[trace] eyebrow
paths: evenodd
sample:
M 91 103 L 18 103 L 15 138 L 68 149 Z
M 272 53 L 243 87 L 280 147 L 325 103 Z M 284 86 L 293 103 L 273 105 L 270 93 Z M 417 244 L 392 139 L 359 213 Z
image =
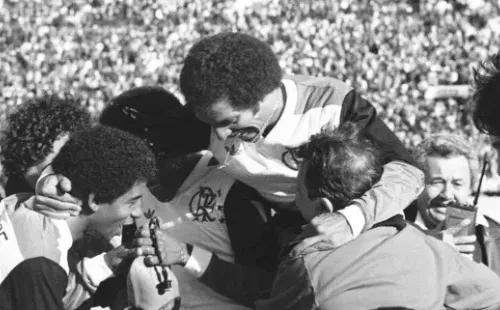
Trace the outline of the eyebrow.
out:
M 138 194 L 140 195 L 135 196 L 131 198 L 130 198 L 128 202 L 135 201 L 141 198 L 142 198 L 142 194 Z
M 216 123 L 215 126 L 216 127 L 225 127 L 229 125 L 238 121 L 239 120 L 239 116 L 233 116 L 235 117 L 228 118 Z

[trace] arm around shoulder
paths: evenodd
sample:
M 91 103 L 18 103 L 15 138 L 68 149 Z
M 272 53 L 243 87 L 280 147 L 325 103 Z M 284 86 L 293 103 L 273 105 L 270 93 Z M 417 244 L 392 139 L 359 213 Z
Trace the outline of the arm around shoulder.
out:
M 377 223 L 397 214 L 406 208 L 413 201 L 418 197 L 423 188 L 424 182 L 424 175 L 422 171 L 410 164 L 399 161 L 392 161 L 384 165 L 384 171 L 378 183 L 377 183 L 360 198 L 353 201 L 352 207 L 356 206 L 360 208 L 363 213 L 365 221 L 363 231 L 368 229 Z M 352 227 L 352 220 L 348 219 Z

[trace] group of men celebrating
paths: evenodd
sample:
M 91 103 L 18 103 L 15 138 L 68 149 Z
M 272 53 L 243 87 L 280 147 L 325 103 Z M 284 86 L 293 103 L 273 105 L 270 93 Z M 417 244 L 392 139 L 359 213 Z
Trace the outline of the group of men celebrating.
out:
M 88 309 L 99 306 L 121 309 L 438 309 L 500 309 L 500 224 L 478 212 L 473 222 L 446 227 L 446 210 L 451 203 L 464 204 L 469 198 L 477 176 L 475 158 L 470 147 L 457 136 L 436 135 L 422 142 L 413 156 L 378 117 L 375 108 L 347 84 L 330 77 L 283 76 L 276 56 L 267 43 L 243 33 L 221 33 L 201 39 L 188 51 L 180 77 L 180 86 L 186 105 L 160 87 L 144 87 L 130 90 L 114 98 L 101 114 L 98 125 L 91 125 L 89 115 L 77 104 L 51 96 L 25 103 L 11 117 L 1 142 L 3 163 L 9 176 L 8 196 L 0 203 L 0 256 L 10 255 L 0 263 L 0 304 L 7 309 Z M 476 72 L 475 120 L 478 127 L 494 136 L 500 136 L 495 102 L 500 76 L 500 56 L 494 56 Z M 132 219 L 140 227 L 131 242 L 119 237 L 126 221 Z M 473 235 L 454 236 L 455 231 L 472 223 Z

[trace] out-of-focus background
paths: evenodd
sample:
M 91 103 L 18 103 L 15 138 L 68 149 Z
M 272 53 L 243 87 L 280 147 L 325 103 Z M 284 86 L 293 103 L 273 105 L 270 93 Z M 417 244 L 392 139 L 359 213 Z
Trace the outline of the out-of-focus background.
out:
M 498 51 L 500 44 L 500 0 L 367 1 L 363 0 L 342 1 L 322 0 L 162 0 L 85 0 L 0 0 L 0 129 L 6 114 L 26 99 L 46 92 L 67 93 L 80 98 L 92 113 L 97 114 L 111 97 L 135 86 L 159 84 L 179 95 L 178 78 L 184 56 L 193 43 L 201 37 L 223 31 L 244 31 L 267 41 L 278 55 L 285 73 L 332 76 L 347 81 L 363 93 L 377 108 L 382 118 L 408 147 L 412 147 L 431 133 L 445 130 L 462 133 L 477 144 L 482 153 L 491 153 L 491 159 L 495 156 L 471 122 L 469 109 L 472 68 L 489 54 Z M 491 192 L 498 192 L 498 177 L 491 173 Z

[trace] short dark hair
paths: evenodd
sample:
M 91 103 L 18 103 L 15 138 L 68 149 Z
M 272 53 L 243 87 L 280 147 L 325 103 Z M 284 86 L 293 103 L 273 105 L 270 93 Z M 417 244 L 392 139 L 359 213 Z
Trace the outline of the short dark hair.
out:
M 474 85 L 475 89 L 473 97 L 473 120 L 476 127 L 482 132 L 496 136 L 500 136 L 500 124 L 498 121 L 500 117 L 500 103 L 498 102 L 500 97 L 500 52 L 492 55 L 486 60 L 480 64 L 478 68 L 474 70 Z
M 307 161 L 307 169 L 305 173 L 305 184 L 310 199 L 325 197 L 329 199 L 337 210 L 341 209 L 347 206 L 351 200 L 359 198 L 379 180 L 383 171 L 383 167 L 380 152 L 369 139 L 365 137 L 353 123 L 347 122 L 334 129 L 326 127 L 318 134 L 312 136 L 309 141 L 294 150 L 296 157 Z
M 53 144 L 60 135 L 66 133 L 70 133 L 91 126 L 91 114 L 78 102 L 72 98 L 63 98 L 53 95 L 48 95 L 32 99 L 24 103 L 7 117 L 7 125 L 0 140 L 0 145 L 3 165 L 6 176 L 22 175 L 31 167 L 51 153 L 53 149 Z
M 197 119 L 192 111 L 183 106 L 177 97 L 162 87 L 154 86 L 146 86 L 132 89 L 124 92 L 112 99 L 110 103 L 102 112 L 99 118 L 101 124 L 117 128 L 128 132 L 145 140 L 154 152 L 157 159 L 182 156 L 208 148 L 210 136 L 210 127 Z
M 94 194 L 96 203 L 110 203 L 124 194 L 137 182 L 147 181 L 155 175 L 155 160 L 152 152 L 143 140 L 121 130 L 105 126 L 97 126 L 73 134 L 69 140 L 61 149 L 59 153 L 52 162 L 53 171 L 57 174 L 61 174 L 70 179 L 72 183 L 72 194 L 81 199 L 86 199 L 90 193 Z
M 268 94 L 279 87 L 282 76 L 282 72 L 277 57 L 268 44 L 252 36 L 242 33 L 229 33 L 218 34 L 201 39 L 191 47 L 184 62 L 180 77 L 180 88 L 186 100 L 188 106 L 197 110 L 206 110 L 218 100 L 228 100 L 232 107 L 237 110 L 251 109 L 257 111 L 259 102 Z

